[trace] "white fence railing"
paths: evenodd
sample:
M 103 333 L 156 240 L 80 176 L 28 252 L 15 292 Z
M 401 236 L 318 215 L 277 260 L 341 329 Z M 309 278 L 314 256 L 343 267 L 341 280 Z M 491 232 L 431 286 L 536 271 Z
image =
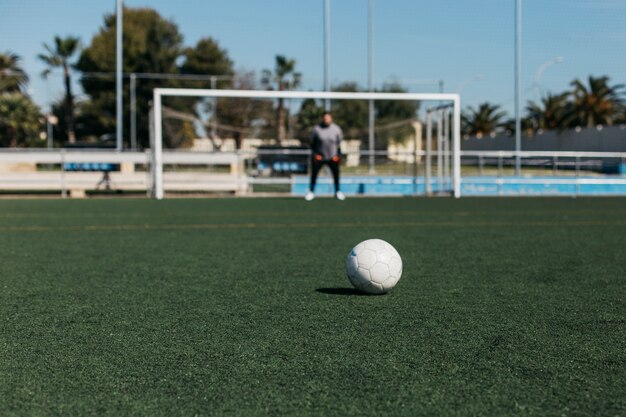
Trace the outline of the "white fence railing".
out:
M 0 191 L 59 191 L 63 194 L 108 188 L 154 194 L 153 160 L 150 150 L 139 152 L 120 152 L 109 150 L 56 149 L 52 150 L 0 149 Z M 273 156 L 293 156 L 309 162 L 309 150 L 287 150 L 262 149 L 231 152 L 209 152 L 165 151 L 162 155 L 164 169 L 162 186 L 166 192 L 229 192 L 240 193 L 253 192 L 256 185 L 284 185 L 282 191 L 288 191 L 294 177 L 288 173 L 263 173 L 258 170 L 259 160 Z M 589 177 L 593 183 L 624 181 L 626 165 L 626 152 L 560 152 L 524 151 L 519 154 L 523 165 L 522 175 L 529 180 L 534 176 L 565 174 L 578 177 Z M 358 156 L 362 161 L 361 165 L 343 168 L 343 175 L 372 176 L 366 164 L 371 155 L 376 159 L 375 176 L 398 176 L 418 178 L 426 185 L 425 193 L 430 194 L 428 188 L 432 182 L 439 185 L 451 183 L 449 164 L 454 160 L 450 151 L 387 152 L 389 151 L 361 151 Z M 512 151 L 464 151 L 460 154 L 462 176 L 489 176 L 506 177 L 512 175 L 509 168 L 514 164 L 516 153 Z M 120 165 L 112 172 L 76 172 L 66 170 L 67 164 L 77 164 L 104 163 Z M 613 175 L 604 175 L 607 166 L 616 167 Z

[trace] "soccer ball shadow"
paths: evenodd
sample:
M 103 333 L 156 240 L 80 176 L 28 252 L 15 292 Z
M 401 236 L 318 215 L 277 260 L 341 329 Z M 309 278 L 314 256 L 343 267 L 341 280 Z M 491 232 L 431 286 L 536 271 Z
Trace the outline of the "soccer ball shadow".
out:
M 369 296 L 386 295 L 384 294 L 372 294 L 361 291 L 354 288 L 344 288 L 318 288 L 314 291 L 320 293 L 332 295 L 353 296 Z

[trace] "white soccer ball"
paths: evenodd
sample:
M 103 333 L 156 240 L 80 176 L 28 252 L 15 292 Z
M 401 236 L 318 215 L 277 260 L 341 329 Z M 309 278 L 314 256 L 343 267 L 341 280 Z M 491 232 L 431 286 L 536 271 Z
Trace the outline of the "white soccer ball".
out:
M 352 285 L 357 289 L 364 292 L 372 294 L 382 294 L 387 292 L 395 286 L 401 277 L 402 271 L 402 260 L 396 249 L 388 243 L 379 239 L 369 239 L 360 243 L 353 248 L 348 255 L 346 261 L 346 270 L 348 278 Z

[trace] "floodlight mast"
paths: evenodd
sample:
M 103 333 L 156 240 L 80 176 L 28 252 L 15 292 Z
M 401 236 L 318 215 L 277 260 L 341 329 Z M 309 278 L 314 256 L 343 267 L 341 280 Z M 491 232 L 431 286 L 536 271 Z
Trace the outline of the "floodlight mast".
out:
M 521 58 L 521 39 L 522 31 L 521 27 L 522 21 L 522 0 L 516 0 L 515 9 L 515 91 L 515 173 L 517 176 L 521 175 Z
M 369 0 L 368 3 L 368 88 L 369 92 L 374 92 L 374 77 L 373 54 L 373 0 Z M 370 155 L 369 158 L 369 173 L 373 174 L 375 170 L 374 168 L 375 160 L 374 152 L 375 142 L 374 144 L 375 138 L 374 132 L 375 126 L 375 108 L 373 99 L 368 101 L 368 138 Z
M 152 156 L 152 191 L 155 198 L 160 200 L 164 198 L 163 175 L 162 152 L 162 115 L 161 96 L 155 89 L 154 96 L 154 133 L 151 156 Z
M 460 95 L 457 94 L 453 99 L 453 110 L 454 115 L 453 128 L 453 194 L 455 198 L 461 198 L 461 110 Z
M 123 76 L 122 71 L 123 49 L 122 45 L 123 19 L 123 0 L 117 0 L 116 9 L 116 146 L 117 152 L 122 151 L 123 147 L 123 107 L 122 84 Z
M 198 97 L 275 99 L 279 98 L 288 99 L 369 100 L 435 101 L 445 101 L 452 102 L 454 111 L 453 132 L 453 196 L 458 199 L 461 195 L 460 154 L 461 149 L 460 130 L 461 121 L 460 112 L 460 95 L 450 93 L 407 93 L 373 92 L 360 93 L 350 92 L 300 91 L 250 90 L 221 90 L 199 89 L 163 88 L 154 88 L 154 139 L 152 151 L 153 195 L 156 199 L 164 199 L 163 176 L 162 125 L 162 96 Z
M 330 0 L 324 0 L 324 91 L 330 91 L 330 77 L 329 73 L 330 61 Z M 330 100 L 326 98 L 325 103 L 325 110 L 330 112 Z

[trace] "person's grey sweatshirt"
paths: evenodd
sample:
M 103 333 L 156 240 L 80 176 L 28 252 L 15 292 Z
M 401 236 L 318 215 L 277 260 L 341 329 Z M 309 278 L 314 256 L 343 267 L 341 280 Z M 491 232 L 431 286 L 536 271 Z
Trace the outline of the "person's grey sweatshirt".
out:
M 324 160 L 329 160 L 333 157 L 339 154 L 339 145 L 342 139 L 343 135 L 341 128 L 333 122 L 329 125 L 319 124 L 313 128 L 311 136 L 313 153 L 321 154 Z

